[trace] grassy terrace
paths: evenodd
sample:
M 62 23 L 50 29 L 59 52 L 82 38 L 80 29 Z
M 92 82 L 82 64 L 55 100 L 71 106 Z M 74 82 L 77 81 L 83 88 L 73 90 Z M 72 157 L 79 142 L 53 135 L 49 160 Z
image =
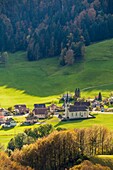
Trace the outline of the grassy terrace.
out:
M 95 114 L 96 118 L 92 119 L 83 120 L 79 120 L 71 121 L 61 122 L 58 118 L 54 117 L 50 119 L 46 120 L 45 121 L 45 122 L 53 125 L 54 127 L 55 128 L 60 127 L 70 129 L 78 128 L 89 127 L 93 125 L 105 125 L 103 126 L 110 128 L 108 129 L 113 130 L 113 115 L 111 114 L 106 114 L 108 115 L 102 114 Z M 20 122 L 24 121 L 25 119 L 25 117 L 21 116 L 23 117 L 15 117 L 15 119 L 18 123 L 18 125 L 16 127 L 12 128 L 0 129 L 0 143 L 4 143 L 5 147 L 7 146 L 8 141 L 18 133 L 24 132 L 23 131 L 27 128 L 32 128 L 37 127 L 40 125 L 24 126 L 20 126 Z

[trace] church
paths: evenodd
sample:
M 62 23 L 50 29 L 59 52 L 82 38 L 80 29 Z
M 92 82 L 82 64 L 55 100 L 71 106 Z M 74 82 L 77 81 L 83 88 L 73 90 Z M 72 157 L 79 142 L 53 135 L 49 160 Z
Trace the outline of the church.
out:
M 74 105 L 68 104 L 70 103 L 65 103 L 65 106 L 64 119 L 69 120 L 76 119 L 80 119 L 89 118 L 90 117 L 89 113 L 89 109 L 90 103 L 88 102 L 75 102 Z

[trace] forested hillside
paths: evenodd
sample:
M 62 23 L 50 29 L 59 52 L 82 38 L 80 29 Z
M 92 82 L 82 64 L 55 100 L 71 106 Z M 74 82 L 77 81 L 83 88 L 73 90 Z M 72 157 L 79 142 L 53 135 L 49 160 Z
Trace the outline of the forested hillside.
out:
M 60 61 L 62 65 L 67 64 L 65 63 L 71 64 L 74 60 L 84 58 L 84 44 L 88 45 L 92 42 L 100 41 L 106 39 L 113 37 L 113 1 L 111 0 L 50 0 L 0 0 L 0 51 L 10 51 L 14 52 L 20 50 L 27 50 L 27 56 L 29 60 L 36 60 L 40 58 L 51 57 L 56 56 L 61 54 Z M 70 55 L 71 57 L 71 61 L 67 60 Z

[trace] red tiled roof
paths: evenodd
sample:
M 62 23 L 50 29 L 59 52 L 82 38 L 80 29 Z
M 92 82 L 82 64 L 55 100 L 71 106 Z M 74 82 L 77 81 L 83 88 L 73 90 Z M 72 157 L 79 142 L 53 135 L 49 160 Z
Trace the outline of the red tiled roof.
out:
M 0 118 L 4 118 L 6 116 L 0 116 Z

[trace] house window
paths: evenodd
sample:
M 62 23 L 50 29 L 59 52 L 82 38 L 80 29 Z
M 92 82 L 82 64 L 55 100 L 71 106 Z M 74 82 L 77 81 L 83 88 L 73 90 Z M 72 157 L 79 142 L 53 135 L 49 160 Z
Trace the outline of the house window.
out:
M 72 116 L 73 118 L 73 114 L 72 112 Z
M 83 117 L 83 113 L 81 111 L 81 117 Z

